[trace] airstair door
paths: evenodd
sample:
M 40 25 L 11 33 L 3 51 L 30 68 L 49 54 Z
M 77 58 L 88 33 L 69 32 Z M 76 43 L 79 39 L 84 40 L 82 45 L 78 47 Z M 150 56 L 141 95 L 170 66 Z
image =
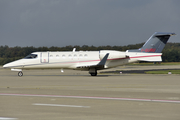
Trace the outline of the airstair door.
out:
M 41 52 L 41 63 L 49 63 L 49 52 Z

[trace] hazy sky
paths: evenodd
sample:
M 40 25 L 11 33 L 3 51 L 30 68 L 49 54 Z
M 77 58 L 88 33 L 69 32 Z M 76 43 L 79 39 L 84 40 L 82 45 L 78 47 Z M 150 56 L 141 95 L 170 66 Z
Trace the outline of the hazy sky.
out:
M 144 42 L 155 32 L 175 32 L 177 35 L 170 38 L 169 42 L 180 42 L 180 22 L 180 0 L 0 0 L 0 45 L 7 45 L 11 47 L 18 46 L 33 46 L 37 47 L 42 46 L 48 46 L 46 47 L 56 46 L 60 47 L 70 45 L 89 45 L 100 46 L 113 45 L 124 45 L 140 43 Z

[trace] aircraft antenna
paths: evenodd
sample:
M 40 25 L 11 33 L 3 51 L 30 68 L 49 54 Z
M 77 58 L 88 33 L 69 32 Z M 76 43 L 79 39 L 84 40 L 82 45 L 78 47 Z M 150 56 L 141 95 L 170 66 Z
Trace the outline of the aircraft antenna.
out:
M 76 48 L 73 48 L 73 52 L 77 51 L 76 50 Z

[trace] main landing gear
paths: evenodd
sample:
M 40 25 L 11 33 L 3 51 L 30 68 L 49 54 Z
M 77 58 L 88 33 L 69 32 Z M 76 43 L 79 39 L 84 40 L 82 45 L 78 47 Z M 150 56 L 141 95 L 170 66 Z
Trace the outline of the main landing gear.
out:
M 95 73 L 90 73 L 92 77 L 93 76 L 97 76 L 97 72 Z
M 91 74 L 91 76 L 97 76 L 97 72 L 96 68 L 93 68 L 89 69 L 89 74 Z
M 18 74 L 19 77 L 22 77 L 23 76 L 23 72 L 21 71 L 19 71 Z

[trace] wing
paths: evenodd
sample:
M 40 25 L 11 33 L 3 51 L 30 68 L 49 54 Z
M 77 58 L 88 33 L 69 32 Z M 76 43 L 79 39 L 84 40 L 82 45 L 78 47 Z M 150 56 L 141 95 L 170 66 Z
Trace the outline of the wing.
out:
M 96 70 L 100 70 L 105 68 L 105 64 L 109 55 L 109 53 L 107 53 L 101 61 L 97 64 L 93 65 L 82 66 L 78 66 L 75 68 L 80 69 L 84 70 L 82 69 L 87 70 L 88 70 L 92 68 L 95 68 Z

